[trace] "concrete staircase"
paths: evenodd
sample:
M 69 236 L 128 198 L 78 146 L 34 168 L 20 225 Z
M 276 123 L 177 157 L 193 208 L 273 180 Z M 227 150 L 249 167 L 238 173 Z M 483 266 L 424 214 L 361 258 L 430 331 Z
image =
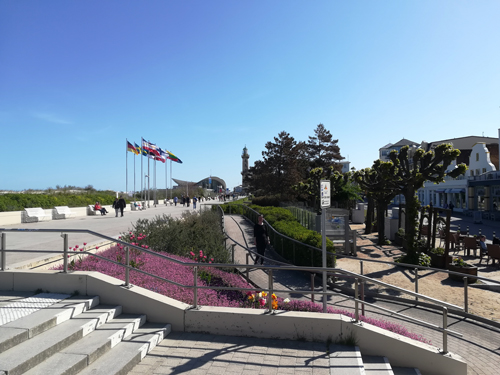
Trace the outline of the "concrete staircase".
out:
M 171 328 L 169 324 L 158 324 L 146 323 L 146 315 L 122 314 L 121 306 L 101 305 L 98 297 L 84 297 L 61 294 L 42 293 L 26 298 L 22 296 L 0 297 L 0 375 L 16 375 L 20 374 L 35 375 L 56 375 L 85 374 L 100 375 L 127 374 L 160 342 L 170 333 Z M 418 369 L 391 367 L 386 357 L 363 356 L 358 347 L 331 344 L 330 348 L 329 363 L 331 374 L 340 375 L 420 375 Z M 182 346 L 192 345 L 188 343 Z
M 0 375 L 37 374 L 107 374 L 126 374 L 149 352 L 170 333 L 171 325 L 146 323 L 146 315 L 122 314 L 121 306 L 100 305 L 98 297 L 73 297 L 63 294 L 42 293 L 28 298 L 0 302 Z
M 358 347 L 338 345 L 330 345 L 330 373 L 337 375 L 420 375 L 419 369 L 404 367 L 392 367 L 386 357 L 372 356 L 368 356 L 362 355 Z

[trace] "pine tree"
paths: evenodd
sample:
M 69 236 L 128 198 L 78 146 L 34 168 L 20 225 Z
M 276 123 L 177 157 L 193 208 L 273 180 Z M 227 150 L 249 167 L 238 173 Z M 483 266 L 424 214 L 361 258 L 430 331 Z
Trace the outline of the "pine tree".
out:
M 310 164 L 310 168 L 312 169 L 320 167 L 325 170 L 332 165 L 336 170 L 340 170 L 339 165 L 337 162 L 344 159 L 340 153 L 340 149 L 337 144 L 339 140 L 334 140 L 330 131 L 325 128 L 323 124 L 319 123 L 314 131 L 315 136 L 310 136 L 307 145 L 307 154 Z

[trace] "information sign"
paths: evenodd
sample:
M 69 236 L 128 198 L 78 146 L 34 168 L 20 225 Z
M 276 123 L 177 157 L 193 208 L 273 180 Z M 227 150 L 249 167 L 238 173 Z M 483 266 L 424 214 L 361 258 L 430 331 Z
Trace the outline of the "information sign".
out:
M 321 180 L 320 183 L 320 192 L 321 208 L 329 208 L 331 204 L 331 198 L 330 181 L 328 180 Z

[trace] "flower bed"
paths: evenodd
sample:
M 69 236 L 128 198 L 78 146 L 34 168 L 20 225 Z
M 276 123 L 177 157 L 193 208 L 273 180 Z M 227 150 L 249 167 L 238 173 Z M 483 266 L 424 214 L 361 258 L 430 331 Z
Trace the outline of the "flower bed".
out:
M 185 266 L 152 254 L 144 253 L 139 250 L 131 249 L 129 256 L 130 266 L 130 283 L 169 297 L 191 305 L 193 304 L 193 289 L 175 285 L 135 271 L 133 269 L 139 269 L 183 285 L 193 285 L 193 266 Z M 198 304 L 210 306 L 252 308 L 267 309 L 269 296 L 266 292 L 252 291 L 198 289 Z M 203 263 L 211 263 L 213 259 L 208 258 L 201 252 L 197 254 L 191 253 L 191 259 L 179 256 L 167 254 L 170 258 L 191 264 L 196 258 L 199 263 L 197 286 L 215 286 L 232 287 L 246 289 L 255 289 L 252 285 L 248 284 L 240 275 L 224 271 L 214 267 L 203 266 Z M 69 264 L 69 269 L 77 271 L 97 271 L 121 280 L 125 280 L 125 267 L 105 261 L 91 255 L 84 257 L 79 256 L 77 252 L 85 250 L 85 246 L 81 248 L 77 246 L 69 249 L 75 251 Z M 289 311 L 323 312 L 322 305 L 303 300 L 291 300 L 281 298 L 271 294 L 273 309 Z M 398 324 L 360 316 L 360 320 L 379 327 L 425 343 L 431 342 L 420 335 L 408 332 L 406 328 Z M 97 255 L 125 265 L 125 250 L 119 245 L 98 253 Z M 340 314 L 354 318 L 354 313 L 327 306 L 327 312 L 333 314 Z M 60 270 L 63 265 L 52 268 Z

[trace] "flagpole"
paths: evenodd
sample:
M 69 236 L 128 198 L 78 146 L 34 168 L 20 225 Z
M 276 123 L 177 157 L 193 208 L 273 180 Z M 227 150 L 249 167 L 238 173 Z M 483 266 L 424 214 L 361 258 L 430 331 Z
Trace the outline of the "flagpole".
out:
M 154 179 L 153 184 L 154 194 L 154 204 L 156 207 L 157 202 L 156 179 L 156 159 L 154 159 Z
M 150 159 L 148 155 L 148 181 L 147 192 L 148 208 L 150 208 L 150 176 Z
M 128 192 L 128 139 L 126 139 L 126 192 Z
M 135 158 L 136 154 L 134 152 L 134 188 L 133 197 L 135 203 L 135 201 L 136 183 L 136 169 Z
M 143 148 L 142 137 L 141 140 L 141 150 L 140 154 L 141 158 L 141 179 L 141 202 L 143 199 L 142 200 L 143 193 L 143 162 L 142 155 L 143 157 L 142 146 Z
M 167 166 L 168 166 L 166 162 L 166 158 L 165 160 L 165 181 L 166 185 L 165 192 L 165 198 L 167 201 L 168 197 L 168 181 Z
M 171 199 L 172 197 L 172 190 L 173 186 L 172 173 L 172 160 L 170 160 L 170 177 L 171 175 L 170 179 L 171 193 Z

